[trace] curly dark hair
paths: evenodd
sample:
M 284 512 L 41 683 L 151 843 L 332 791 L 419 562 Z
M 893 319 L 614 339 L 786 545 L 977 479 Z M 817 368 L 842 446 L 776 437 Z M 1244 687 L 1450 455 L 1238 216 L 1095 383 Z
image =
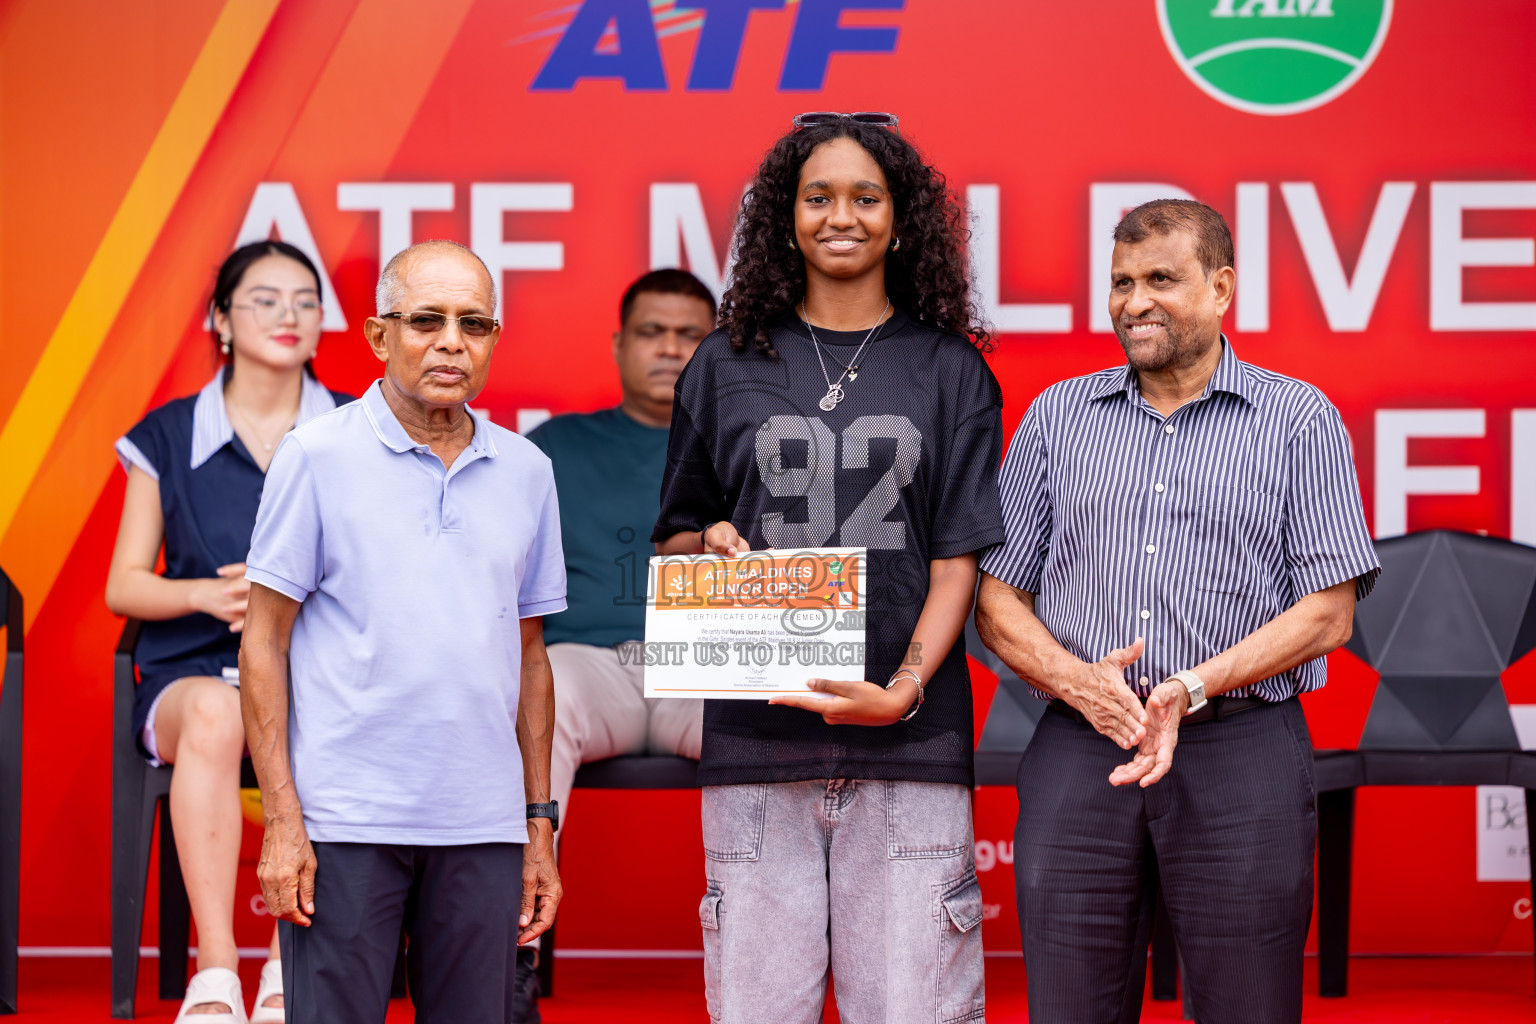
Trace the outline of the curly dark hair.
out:
M 777 356 L 770 334 L 773 324 L 800 301 L 806 289 L 803 254 L 786 243 L 795 237 L 794 211 L 801 170 L 814 148 L 837 138 L 850 138 L 866 150 L 881 168 L 895 204 L 895 236 L 901 240 L 900 248 L 885 255 L 885 284 L 889 299 L 919 323 L 970 336 L 981 351 L 991 351 L 991 335 L 981 320 L 970 293 L 966 247 L 970 234 L 962 207 L 948 188 L 944 175 L 925 162 L 916 148 L 893 129 L 861 124 L 846 118 L 791 132 L 778 140 L 766 155 L 743 200 L 734 247 L 732 281 L 721 302 L 719 322 L 737 351 L 750 345 L 771 358 Z

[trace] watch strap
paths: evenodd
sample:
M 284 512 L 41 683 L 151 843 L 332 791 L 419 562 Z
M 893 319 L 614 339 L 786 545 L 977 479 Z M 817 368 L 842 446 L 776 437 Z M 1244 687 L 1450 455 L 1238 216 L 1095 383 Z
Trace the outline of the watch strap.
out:
M 559 807 L 557 801 L 542 803 L 527 803 L 526 808 L 526 815 L 527 819 L 540 818 L 548 818 L 551 822 L 552 830 L 558 831 L 559 819 Z
M 1178 680 L 1186 689 L 1190 698 L 1190 703 L 1186 710 L 1185 715 L 1190 714 L 1204 707 L 1208 701 L 1203 680 L 1191 670 L 1181 670 L 1168 677 L 1171 680 Z

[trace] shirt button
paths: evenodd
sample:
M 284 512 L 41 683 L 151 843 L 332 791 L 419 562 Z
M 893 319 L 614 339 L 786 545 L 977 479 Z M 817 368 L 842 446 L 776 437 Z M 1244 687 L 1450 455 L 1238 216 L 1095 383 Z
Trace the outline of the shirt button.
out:
M 1150 618 L 1150 610 L 1143 609 L 1140 613 L 1140 618 L 1145 620 Z
M 1150 682 L 1147 676 L 1144 675 L 1140 677 L 1139 682 L 1140 685 L 1145 686 Z
M 1173 424 L 1170 423 L 1165 425 L 1165 433 L 1170 435 L 1174 433 L 1175 429 Z
M 1148 555 L 1153 555 L 1156 551 L 1155 545 L 1151 545 L 1147 545 L 1145 550 Z
M 1164 484 L 1160 483 L 1155 484 L 1154 490 L 1158 493 L 1162 493 L 1165 489 Z

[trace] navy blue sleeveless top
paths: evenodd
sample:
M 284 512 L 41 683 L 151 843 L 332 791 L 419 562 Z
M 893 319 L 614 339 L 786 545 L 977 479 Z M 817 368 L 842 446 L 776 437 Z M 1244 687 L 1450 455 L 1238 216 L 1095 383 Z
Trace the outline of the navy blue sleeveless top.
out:
M 219 567 L 245 561 L 266 477 L 229 422 L 222 391 L 227 371 L 221 371 L 199 394 L 176 399 L 150 412 L 115 445 L 125 470 L 134 465 L 158 480 L 164 527 L 165 578 L 172 579 L 214 578 Z M 138 742 L 153 702 L 172 681 L 191 676 L 220 676 L 224 668 L 237 666 L 241 634 L 229 632 L 228 623 L 200 612 L 178 618 L 143 623 L 134 654 L 140 680 L 135 695 L 133 734 Z M 352 395 L 329 391 L 305 374 L 297 423 L 301 424 L 353 399 Z

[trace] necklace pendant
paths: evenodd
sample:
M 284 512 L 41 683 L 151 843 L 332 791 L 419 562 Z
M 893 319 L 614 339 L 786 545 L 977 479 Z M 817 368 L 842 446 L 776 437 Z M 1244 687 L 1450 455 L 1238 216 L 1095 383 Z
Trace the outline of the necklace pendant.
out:
M 829 388 L 826 394 L 818 403 L 820 408 L 824 411 L 832 411 L 840 402 L 843 398 L 843 392 L 839 384 L 833 384 Z
M 858 371 L 857 367 L 850 367 L 847 378 L 849 382 L 855 381 L 858 376 Z

